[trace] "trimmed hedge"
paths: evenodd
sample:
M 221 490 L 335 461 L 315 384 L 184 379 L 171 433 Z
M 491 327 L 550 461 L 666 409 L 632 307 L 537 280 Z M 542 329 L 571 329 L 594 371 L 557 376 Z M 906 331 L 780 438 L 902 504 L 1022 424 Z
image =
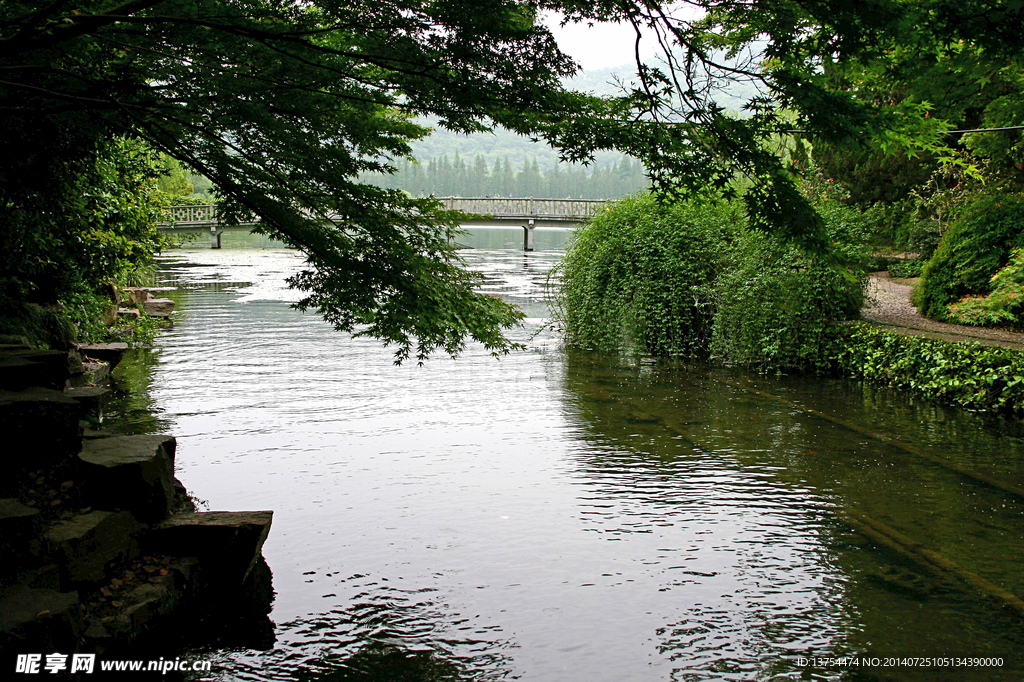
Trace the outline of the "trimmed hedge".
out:
M 949 342 L 932 338 L 907 336 L 866 324 L 858 323 L 842 327 L 837 331 L 830 359 L 835 370 L 845 375 L 915 392 L 926 398 L 971 409 L 1024 412 L 1024 352 L 999 346 L 987 346 L 976 343 Z

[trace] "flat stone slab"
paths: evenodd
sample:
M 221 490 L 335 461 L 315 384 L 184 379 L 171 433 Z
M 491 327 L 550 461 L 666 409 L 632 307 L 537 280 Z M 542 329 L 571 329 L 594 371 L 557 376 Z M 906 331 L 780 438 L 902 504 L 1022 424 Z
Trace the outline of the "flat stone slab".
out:
M 108 342 L 106 343 L 100 343 L 78 344 L 77 347 L 80 351 L 84 351 L 88 354 L 95 353 L 101 353 L 122 354 L 129 349 L 129 344 L 125 342 Z
M 6 657 L 15 653 L 37 653 L 70 652 L 74 650 L 82 625 L 78 592 L 60 592 L 56 590 L 33 588 L 23 585 L 13 585 L 0 591 L 0 650 Z
M 0 503 L 0 537 L 6 543 L 17 537 L 23 536 L 27 537 L 33 534 L 38 521 L 39 510 L 23 504 L 14 498 L 1 498 Z
M 105 403 L 111 392 L 109 388 L 92 386 L 86 386 L 84 387 L 78 387 L 68 388 L 64 390 L 65 396 L 77 401 L 82 408 L 82 415 L 97 416 Z
M 102 361 L 87 361 L 83 363 L 83 373 L 77 376 L 73 376 L 68 379 L 66 386 L 70 388 L 75 388 L 93 385 L 107 377 L 110 370 L 110 364 Z
M 27 349 L 31 347 L 27 337 L 22 335 L 0 334 L 0 348 L 4 348 L 8 347 L 13 348 L 23 348 Z
M 168 317 L 174 310 L 175 303 L 173 300 L 164 298 L 148 299 L 143 304 L 143 309 L 148 316 L 155 317 Z
M 248 511 L 244 512 L 206 512 L 175 514 L 151 529 L 144 542 L 148 553 L 176 556 L 190 556 L 198 558 L 203 581 L 208 585 L 236 590 L 240 588 L 261 555 L 261 550 L 271 527 L 273 511 Z
M 164 435 L 131 435 L 84 439 L 79 455 L 86 493 L 93 501 L 94 507 L 127 509 L 146 522 L 162 520 L 171 510 L 175 496 L 173 469 L 176 442 L 173 437 Z
M 37 536 L 39 525 L 39 510 L 24 504 L 13 498 L 1 498 L 0 503 L 0 576 L 9 573 L 30 560 L 32 553 L 29 545 Z
M 17 358 L 37 364 L 39 367 L 36 371 L 38 375 L 34 378 L 33 385 L 52 387 L 62 387 L 69 375 L 69 352 L 60 350 L 39 350 L 29 349 L 25 350 L 8 351 L 4 355 L 8 357 Z
M 5 354 L 0 357 L 0 388 L 17 391 L 24 389 L 31 385 L 46 382 L 47 370 L 43 365 L 20 357 Z
M 51 589 L 59 592 L 61 582 L 60 567 L 54 563 L 47 563 L 49 564 L 37 565 L 20 571 L 11 582 L 28 586 L 29 587 Z
M 71 583 L 98 582 L 105 578 L 107 565 L 111 562 L 129 559 L 135 552 L 134 536 L 138 530 L 138 524 L 133 515 L 127 512 L 93 511 L 56 524 L 47 532 L 46 537 L 59 561 L 64 578 Z
M 83 439 L 93 439 L 115 437 L 119 435 L 117 432 L 104 429 L 95 429 L 90 426 L 84 428 L 82 435 Z
M 3 455 L 0 460 L 9 470 L 7 474 L 0 477 L 0 487 L 12 478 L 10 471 L 18 471 L 38 468 L 70 457 L 80 449 L 78 423 L 82 408 L 78 402 L 65 396 L 61 390 L 34 387 L 19 391 L 0 391 L 0 441 L 12 445 L 17 442 L 30 443 L 31 449 L 22 450 L 17 458 L 13 447 L 3 449 Z
M 134 306 L 141 304 L 148 300 L 151 296 L 150 289 L 146 287 L 124 287 L 119 290 L 122 295 L 122 299 L 127 305 Z
M 21 503 L 17 500 L 12 498 L 2 498 L 0 501 L 0 522 L 5 529 L 7 523 L 13 520 L 34 518 L 39 514 L 39 510 Z
M 78 348 L 79 352 L 91 358 L 109 363 L 112 370 L 122 359 L 125 354 L 129 349 L 129 345 L 124 342 L 112 342 L 108 343 L 78 344 Z

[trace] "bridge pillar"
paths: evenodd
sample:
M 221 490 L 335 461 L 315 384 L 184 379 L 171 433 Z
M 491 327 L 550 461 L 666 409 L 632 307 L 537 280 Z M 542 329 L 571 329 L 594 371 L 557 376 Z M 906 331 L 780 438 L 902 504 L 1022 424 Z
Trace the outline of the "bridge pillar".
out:
M 524 251 L 530 252 L 534 251 L 534 237 L 535 219 L 529 219 L 528 225 L 524 227 Z
M 211 239 L 211 249 L 220 249 L 222 246 L 221 239 L 223 232 L 222 230 L 219 230 L 215 227 L 211 227 L 210 237 Z

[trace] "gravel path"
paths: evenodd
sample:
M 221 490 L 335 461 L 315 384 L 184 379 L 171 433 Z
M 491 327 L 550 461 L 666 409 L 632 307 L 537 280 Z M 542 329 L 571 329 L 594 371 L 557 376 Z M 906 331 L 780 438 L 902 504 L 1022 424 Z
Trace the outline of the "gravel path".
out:
M 1024 333 L 995 329 L 948 324 L 934 321 L 922 316 L 910 302 L 912 287 L 890 278 L 888 272 L 877 272 L 870 275 L 867 292 L 868 300 L 861 312 L 862 319 L 888 327 L 899 333 L 914 336 L 926 336 L 952 341 L 973 341 L 986 345 L 996 345 L 1020 349 L 1024 348 Z

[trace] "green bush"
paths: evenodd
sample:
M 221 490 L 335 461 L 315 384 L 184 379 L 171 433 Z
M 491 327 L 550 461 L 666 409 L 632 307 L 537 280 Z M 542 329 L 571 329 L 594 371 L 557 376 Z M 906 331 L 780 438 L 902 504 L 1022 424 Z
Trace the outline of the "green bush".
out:
M 817 204 L 833 245 L 832 262 L 811 258 L 793 245 L 763 233 L 746 230 L 740 203 L 707 198 L 666 207 L 647 195 L 621 201 L 580 230 L 565 259 L 558 313 L 568 345 L 580 348 L 637 352 L 664 356 L 715 357 L 726 362 L 770 366 L 819 364 L 830 337 L 828 329 L 835 320 L 856 315 L 862 300 L 862 265 L 865 255 L 861 213 L 825 198 Z
M 948 307 L 947 315 L 950 320 L 959 324 L 982 326 L 993 325 L 1020 325 L 1024 311 L 1024 249 L 1014 249 L 1009 263 L 994 274 L 990 281 L 992 292 L 987 295 L 969 295 Z
M 947 320 L 947 306 L 969 294 L 986 294 L 990 292 L 990 277 L 1001 267 L 1007 264 L 1012 247 L 1024 246 L 1024 197 L 997 193 L 977 197 L 960 211 L 943 236 L 938 248 L 922 270 L 922 279 L 914 294 L 914 303 L 923 314 L 934 319 Z
M 580 348 L 691 356 L 706 352 L 713 318 L 713 286 L 742 218 L 738 206 L 713 199 L 668 205 L 646 195 L 623 199 L 579 230 L 566 255 L 562 270 L 562 284 L 558 301 L 561 321 L 568 345 Z
M 857 316 L 863 298 L 863 262 L 867 259 L 862 213 L 826 199 L 815 206 L 825 222 L 833 248 L 834 263 L 810 257 L 794 246 L 774 237 L 756 232 L 746 232 L 736 241 L 729 267 L 723 271 L 716 285 L 716 306 L 711 347 L 713 355 L 729 363 L 771 366 L 817 366 L 825 361 L 824 352 L 830 342 L 833 322 Z
M 915 260 L 901 261 L 889 264 L 887 269 L 891 277 L 898 279 L 920 277 L 923 266 L 926 261 L 919 259 L 913 259 Z
M 864 324 L 858 324 L 840 330 L 835 338 L 831 358 L 834 367 L 839 373 L 915 392 L 929 399 L 973 409 L 1024 411 L 1024 353 L 1013 349 L 969 343 L 953 343 L 931 338 L 906 336 Z

